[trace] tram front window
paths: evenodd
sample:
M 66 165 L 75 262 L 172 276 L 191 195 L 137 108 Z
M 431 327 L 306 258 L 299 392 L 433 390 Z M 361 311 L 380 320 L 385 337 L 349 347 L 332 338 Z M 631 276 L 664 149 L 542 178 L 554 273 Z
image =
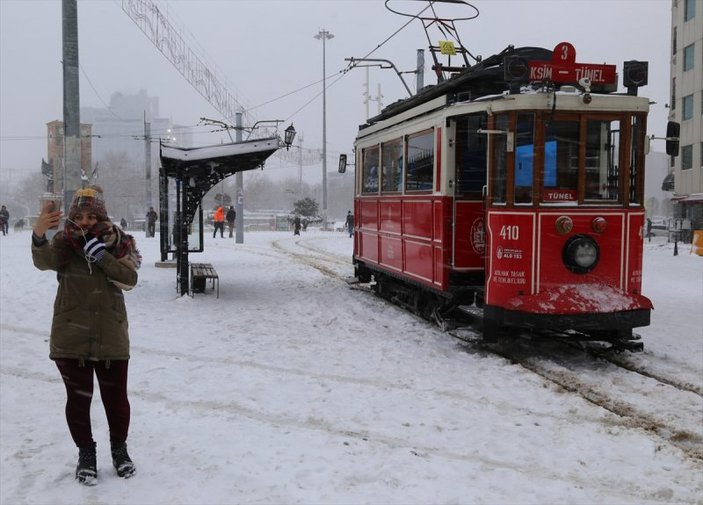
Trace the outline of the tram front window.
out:
M 619 175 L 618 171 L 620 134 L 620 122 L 607 120 L 587 120 L 586 143 L 585 178 L 584 199 L 589 200 L 618 200 L 619 194 Z
M 575 121 L 550 121 L 546 127 L 544 153 L 544 181 L 543 202 L 577 202 L 578 171 L 579 165 L 579 124 Z

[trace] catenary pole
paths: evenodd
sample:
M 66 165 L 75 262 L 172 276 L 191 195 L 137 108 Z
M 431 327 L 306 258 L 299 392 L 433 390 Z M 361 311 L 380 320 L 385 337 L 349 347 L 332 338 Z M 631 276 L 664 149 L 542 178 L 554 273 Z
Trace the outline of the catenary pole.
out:
M 331 39 L 335 36 L 323 28 L 314 38 L 322 41 L 323 55 L 322 53 L 323 87 L 323 96 L 322 133 L 323 137 L 322 142 L 322 207 L 323 229 L 327 229 L 327 153 L 326 130 L 326 40 Z
M 80 106 L 79 83 L 77 0 L 62 0 L 62 47 L 63 69 L 63 109 L 64 131 L 64 165 L 63 170 L 64 212 L 68 214 L 73 193 L 80 187 L 81 181 L 80 117 L 79 110 Z
M 238 171 L 235 176 L 236 205 L 235 208 L 236 212 L 235 229 L 235 243 L 243 243 L 243 179 L 243 175 L 241 171 Z M 242 112 L 235 112 L 235 136 L 236 142 L 242 142 L 243 135 L 242 132 Z

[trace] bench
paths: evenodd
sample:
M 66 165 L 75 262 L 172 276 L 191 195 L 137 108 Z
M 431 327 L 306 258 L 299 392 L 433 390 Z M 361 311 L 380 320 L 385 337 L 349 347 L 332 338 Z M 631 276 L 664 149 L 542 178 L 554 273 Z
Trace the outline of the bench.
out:
M 206 263 L 190 263 L 191 287 L 191 297 L 196 292 L 201 293 L 205 293 L 206 282 L 209 278 L 212 282 L 212 289 L 214 290 L 217 285 L 217 298 L 219 298 L 219 277 L 212 264 Z

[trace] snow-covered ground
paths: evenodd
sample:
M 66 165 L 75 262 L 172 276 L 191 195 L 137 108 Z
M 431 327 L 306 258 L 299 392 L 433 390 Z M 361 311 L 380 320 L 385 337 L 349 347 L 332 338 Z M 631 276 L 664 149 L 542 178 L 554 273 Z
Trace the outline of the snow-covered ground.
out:
M 341 503 L 622 504 L 703 503 L 703 462 L 668 442 L 653 429 L 647 429 L 500 357 L 462 344 L 423 321 L 363 291 L 351 289 L 337 276 L 351 275 L 352 240 L 345 234 L 310 231 L 297 238 L 286 232 L 247 232 L 244 245 L 206 235 L 205 253 L 191 255 L 192 261 L 213 263 L 220 276 L 220 295 L 177 296 L 174 269 L 157 268 L 158 239 L 135 235 L 144 257 L 138 288 L 126 293 L 131 331 L 130 394 L 132 417 L 129 447 L 139 473 L 132 479 L 121 480 L 111 467 L 106 423 L 97 391 L 92 411 L 98 447 L 99 485 L 88 489 L 73 480 L 77 452 L 64 421 L 64 388 L 49 356 L 47 339 L 56 284 L 55 275 L 32 268 L 29 230 L 0 237 L 0 502 L 4 504 L 122 504 Z M 675 394 L 703 422 L 703 257 L 691 256 L 685 244 L 674 258 L 672 245 L 657 236 L 645 251 L 644 292 L 655 304 L 651 326 L 640 329 L 646 352 L 625 358 L 638 366 L 674 377 L 691 386 L 691 392 Z M 585 380 L 617 387 L 623 370 L 595 361 L 578 371 Z M 689 431 L 690 444 L 701 452 L 701 431 Z M 666 401 L 655 400 L 662 415 L 675 413 Z

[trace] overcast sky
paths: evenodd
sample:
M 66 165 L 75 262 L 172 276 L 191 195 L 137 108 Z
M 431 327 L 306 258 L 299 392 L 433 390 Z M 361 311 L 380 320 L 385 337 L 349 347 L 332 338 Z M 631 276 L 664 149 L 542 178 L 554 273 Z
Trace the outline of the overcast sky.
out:
M 409 20 L 387 11 L 382 0 L 159 0 L 158 5 L 182 31 L 187 41 L 227 83 L 229 91 L 258 119 L 284 119 L 304 135 L 304 147 L 322 147 L 322 42 L 313 38 L 323 27 L 335 36 L 326 43 L 328 152 L 334 157 L 341 152 L 350 152 L 359 124 L 366 120 L 362 94 L 366 71 L 358 68 L 336 79 L 347 65 L 345 58 L 367 56 Z M 623 61 L 633 59 L 650 61 L 649 85 L 640 93 L 654 101 L 648 132 L 663 136 L 668 112 L 671 1 L 662 0 L 474 0 L 480 17 L 457 24 L 462 42 L 473 54 L 488 57 L 510 45 L 552 47 L 565 40 L 575 45 L 577 62 L 616 64 L 620 73 Z M 42 157 L 46 157 L 46 122 L 63 119 L 62 86 L 61 0 L 0 0 L 0 167 L 3 179 L 13 179 L 28 171 L 39 170 Z M 142 89 L 160 99 L 160 115 L 183 125 L 196 125 L 202 116 L 219 118 L 218 112 L 197 93 L 122 10 L 121 0 L 78 0 L 81 106 L 104 107 L 114 92 L 135 93 Z M 420 22 L 415 20 L 368 57 L 390 59 L 401 70 L 414 70 L 417 49 L 427 49 L 428 42 Z M 373 68 L 369 71 L 371 97 L 375 99 L 380 82 L 384 106 L 406 96 L 405 88 L 393 71 Z M 390 5 L 417 12 L 427 4 L 419 1 L 394 1 Z M 206 134 L 198 127 L 197 143 L 219 143 L 223 133 Z M 430 54 L 426 51 L 425 85 L 437 83 L 430 70 Z M 414 75 L 404 76 L 414 92 Z M 377 112 L 377 103 L 370 103 L 371 116 Z M 663 152 L 664 146 L 654 143 L 652 148 Z M 433 33 L 433 44 L 441 37 Z M 308 85 L 305 90 L 284 96 Z

